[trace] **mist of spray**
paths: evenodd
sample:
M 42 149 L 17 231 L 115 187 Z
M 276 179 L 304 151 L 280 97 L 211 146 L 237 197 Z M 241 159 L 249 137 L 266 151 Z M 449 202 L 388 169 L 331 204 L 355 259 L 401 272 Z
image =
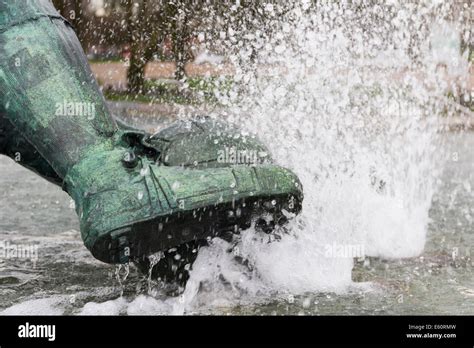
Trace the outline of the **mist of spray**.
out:
M 330 1 L 313 3 L 304 1 L 287 9 L 273 4 L 258 6 L 258 16 L 247 17 L 238 14 L 238 2 L 222 21 L 228 23 L 225 32 L 219 33 L 219 43 L 234 69 L 232 88 L 226 92 L 216 88 L 215 96 L 223 107 L 210 116 L 234 123 L 243 129 L 241 136 L 256 136 L 268 146 L 276 163 L 294 171 L 302 182 L 305 196 L 302 213 L 289 223 L 279 240 L 253 229 L 245 230 L 232 244 L 218 238 L 200 250 L 184 292 L 177 298 L 160 299 L 141 295 L 129 303 L 116 303 L 119 307 L 131 314 L 144 313 L 174 314 L 203 312 L 240 305 L 246 306 L 315 292 L 328 291 L 339 293 L 370 290 L 372 285 L 352 282 L 353 257 L 371 256 L 390 259 L 416 256 L 423 252 L 432 198 L 439 180 L 445 157 L 440 120 L 453 112 L 446 102 L 447 84 L 439 76 L 446 70 L 453 76 L 465 75 L 467 67 L 465 56 L 433 51 L 433 47 L 447 45 L 432 42 L 444 31 L 462 31 L 466 22 L 453 15 L 455 5 L 438 1 L 417 3 L 389 1 L 382 5 L 368 1 L 340 2 Z
M 246 288 L 240 293 L 255 294 L 262 292 L 298 294 L 309 291 L 346 291 L 356 285 L 351 281 L 352 257 L 335 252 L 335 248 L 359 247 L 365 255 L 386 258 L 416 257 L 423 251 L 429 219 L 429 210 L 437 179 L 442 169 L 444 156 L 439 121 L 449 113 L 445 104 L 446 87 L 439 79 L 440 60 L 433 57 L 432 31 L 448 23 L 456 28 L 450 4 L 434 2 L 415 4 L 388 2 L 383 5 L 369 5 L 365 3 L 321 2 L 315 6 L 304 2 L 285 12 L 270 4 L 261 8 L 269 26 L 241 32 L 228 29 L 226 43 L 235 70 L 234 88 L 227 94 L 217 96 L 228 111 L 226 120 L 236 123 L 249 133 L 255 133 L 270 149 L 277 163 L 292 169 L 300 178 L 303 184 L 305 197 L 302 215 L 290 223 L 289 232 L 278 242 L 268 243 L 268 237 L 253 230 L 244 231 L 236 249 L 253 267 L 250 275 L 236 269 L 221 242 L 200 255 L 190 281 L 213 283 L 214 299 L 218 280 L 225 278 L 233 289 Z M 462 57 L 450 57 L 458 61 L 451 73 L 463 74 Z M 451 67 L 452 61 L 440 65 Z

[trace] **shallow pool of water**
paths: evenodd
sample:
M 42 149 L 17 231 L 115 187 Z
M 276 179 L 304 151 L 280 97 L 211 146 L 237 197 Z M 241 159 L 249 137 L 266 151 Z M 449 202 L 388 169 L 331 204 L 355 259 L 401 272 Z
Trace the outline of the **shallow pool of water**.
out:
M 177 297 L 168 296 L 164 285 L 142 277 L 132 266 L 127 280 L 119 281 L 116 274 L 118 268 L 96 261 L 83 245 L 78 230 L 78 221 L 67 194 L 5 157 L 0 156 L 0 243 L 17 251 L 0 257 L 0 311 L 4 314 L 188 314 L 196 313 L 239 314 L 474 314 L 474 275 L 473 271 L 474 221 L 473 189 L 474 185 L 474 132 L 461 134 L 447 133 L 448 153 L 454 155 L 446 163 L 429 211 L 430 219 L 424 251 L 417 257 L 389 259 L 370 257 L 355 260 L 351 272 L 352 282 L 342 288 L 294 293 L 284 287 L 269 287 L 262 282 L 264 266 L 254 270 L 238 260 L 227 242 L 216 239 L 211 246 L 201 250 L 189 283 L 184 293 Z M 296 275 L 282 272 L 280 281 L 297 282 Z M 294 256 L 303 264 L 310 255 L 304 250 Z M 242 238 L 252 238 L 250 230 Z M 341 262 L 353 262 L 343 258 Z

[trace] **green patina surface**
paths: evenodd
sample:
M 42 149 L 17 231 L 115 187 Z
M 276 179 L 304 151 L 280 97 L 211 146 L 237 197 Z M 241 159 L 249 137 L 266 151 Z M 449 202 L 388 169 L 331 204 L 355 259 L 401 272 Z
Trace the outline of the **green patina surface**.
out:
M 126 262 L 131 257 L 137 257 L 209 236 L 231 226 L 234 222 L 222 217 L 237 215 L 235 225 L 245 224 L 260 208 L 259 200 L 271 200 L 276 207 L 266 209 L 285 209 L 296 212 L 301 208 L 302 189 L 297 177 L 288 170 L 272 164 L 265 147 L 252 137 L 236 136 L 238 130 L 205 118 L 179 123 L 151 137 L 142 132 L 118 128 L 112 119 L 72 28 L 56 13 L 49 1 L 0 0 L 0 125 L 4 132 L 0 137 L 0 150 L 11 156 L 17 151 L 26 155 L 20 163 L 55 182 L 61 184 L 74 200 L 80 221 L 82 237 L 87 248 L 99 259 L 106 262 Z M 231 152 L 259 154 L 251 164 L 234 159 Z

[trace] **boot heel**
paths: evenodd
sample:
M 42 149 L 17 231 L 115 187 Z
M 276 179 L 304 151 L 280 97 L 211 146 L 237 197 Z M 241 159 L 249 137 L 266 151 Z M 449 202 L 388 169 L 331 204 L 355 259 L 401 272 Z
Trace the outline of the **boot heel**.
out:
M 129 237 L 131 232 L 131 228 L 126 228 L 115 231 L 110 234 L 111 239 L 109 253 L 110 253 L 109 258 L 111 260 L 115 260 L 121 264 L 125 264 L 130 262 L 132 250 L 131 249 L 132 246 L 130 242 Z

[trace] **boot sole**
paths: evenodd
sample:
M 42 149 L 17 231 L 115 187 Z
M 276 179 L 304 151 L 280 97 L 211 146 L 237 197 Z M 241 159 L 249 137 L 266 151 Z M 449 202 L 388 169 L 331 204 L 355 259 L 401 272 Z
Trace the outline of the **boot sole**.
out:
M 292 214 L 298 214 L 301 210 L 301 199 L 297 199 L 292 193 L 279 195 L 242 198 L 233 202 L 218 204 L 191 211 L 178 211 L 168 215 L 137 223 L 129 227 L 117 230 L 98 238 L 91 251 L 95 258 L 108 263 L 124 263 L 150 255 L 160 251 L 165 251 L 189 242 L 209 239 L 229 232 L 238 233 L 242 230 L 248 229 L 253 221 L 260 221 L 270 214 L 274 217 L 274 221 L 262 229 L 269 233 L 274 226 L 286 223 L 288 220 L 283 211 L 284 210 Z

